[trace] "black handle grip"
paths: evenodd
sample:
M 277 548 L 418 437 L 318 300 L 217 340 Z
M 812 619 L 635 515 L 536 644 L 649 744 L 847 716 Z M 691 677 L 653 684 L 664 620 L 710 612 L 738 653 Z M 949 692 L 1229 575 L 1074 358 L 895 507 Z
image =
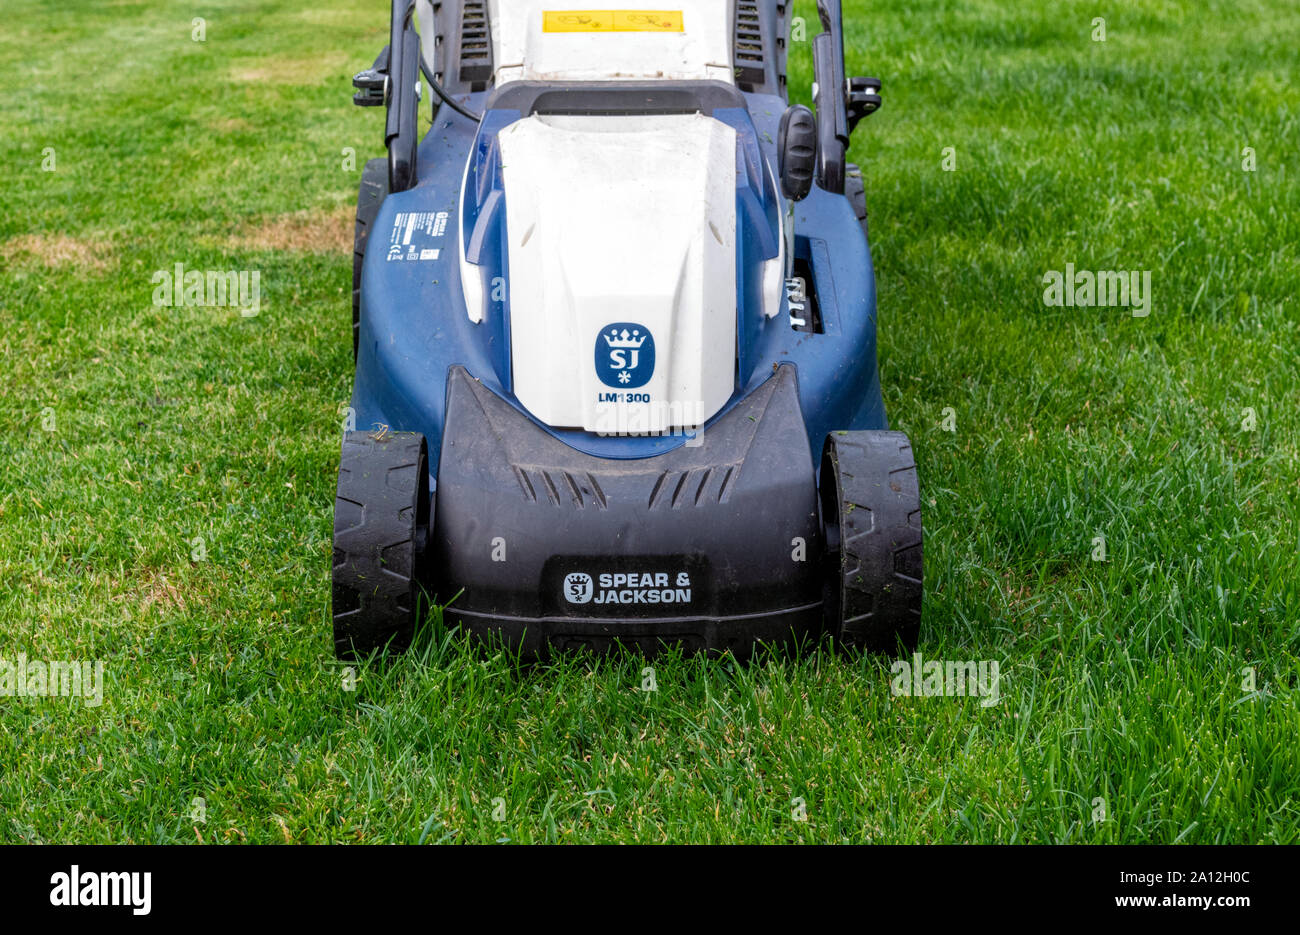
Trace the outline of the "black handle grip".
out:
M 389 192 L 405 191 L 415 185 L 417 168 L 418 132 L 418 103 L 417 88 L 420 54 L 419 37 L 413 25 L 414 0 L 393 0 L 390 27 L 389 89 L 385 141 L 389 151 Z
M 813 38 L 814 73 L 817 86 L 814 101 L 816 108 L 818 136 L 818 183 L 825 190 L 838 194 L 844 193 L 846 155 L 848 146 L 847 123 L 843 94 L 842 63 L 834 53 L 834 36 L 828 32 L 822 32 Z
M 787 109 L 781 119 L 778 134 L 778 173 L 783 194 L 791 200 L 799 201 L 806 197 L 811 189 L 816 169 L 817 139 L 817 129 L 815 117 L 806 106 L 794 105 Z

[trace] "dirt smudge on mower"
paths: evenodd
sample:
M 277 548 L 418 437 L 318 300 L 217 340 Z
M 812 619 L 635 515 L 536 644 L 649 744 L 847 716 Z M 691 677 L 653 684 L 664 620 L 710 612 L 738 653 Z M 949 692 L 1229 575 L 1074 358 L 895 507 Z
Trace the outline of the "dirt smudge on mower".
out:
M 250 223 L 239 231 L 231 245 L 237 248 L 247 249 L 342 253 L 352 250 L 355 218 L 354 208 L 348 204 L 329 211 L 298 212 L 267 217 Z
M 59 269 L 73 267 L 97 272 L 108 268 L 111 252 L 106 245 L 98 242 L 61 235 L 27 234 L 0 243 L 0 258 L 5 266 L 42 266 L 48 269 Z

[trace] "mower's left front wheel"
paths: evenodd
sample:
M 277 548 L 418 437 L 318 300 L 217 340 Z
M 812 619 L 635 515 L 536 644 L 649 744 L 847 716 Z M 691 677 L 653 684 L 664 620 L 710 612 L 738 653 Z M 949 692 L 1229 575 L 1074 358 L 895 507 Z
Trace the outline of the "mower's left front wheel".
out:
M 916 464 L 909 439 L 899 431 L 834 431 L 826 437 L 821 472 L 821 498 L 828 568 L 824 606 L 830 631 L 842 647 L 879 652 L 912 651 L 918 643 L 923 598 L 921 509 Z
M 362 658 L 377 650 L 402 651 L 410 645 L 422 604 L 426 546 L 431 514 L 426 440 L 419 434 L 386 432 L 347 432 L 343 443 L 334 516 L 332 609 L 335 647 L 338 658 Z

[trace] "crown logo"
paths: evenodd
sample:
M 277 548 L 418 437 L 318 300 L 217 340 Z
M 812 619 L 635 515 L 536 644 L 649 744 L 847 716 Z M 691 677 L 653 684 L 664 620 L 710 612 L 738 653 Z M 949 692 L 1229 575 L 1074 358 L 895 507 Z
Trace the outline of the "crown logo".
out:
M 625 327 L 620 334 L 615 328 L 603 336 L 610 349 L 639 349 L 647 338 L 637 328 L 630 332 Z

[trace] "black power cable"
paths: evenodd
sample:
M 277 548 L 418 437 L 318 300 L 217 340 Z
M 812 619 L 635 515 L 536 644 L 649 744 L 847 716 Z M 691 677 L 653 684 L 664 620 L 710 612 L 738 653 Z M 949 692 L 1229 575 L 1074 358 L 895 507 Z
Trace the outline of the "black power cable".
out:
M 453 99 L 450 95 L 434 77 L 428 68 L 422 55 L 420 61 L 421 71 L 425 79 L 437 95 L 454 110 L 461 115 L 477 123 L 482 121 L 482 115 L 475 113 Z

